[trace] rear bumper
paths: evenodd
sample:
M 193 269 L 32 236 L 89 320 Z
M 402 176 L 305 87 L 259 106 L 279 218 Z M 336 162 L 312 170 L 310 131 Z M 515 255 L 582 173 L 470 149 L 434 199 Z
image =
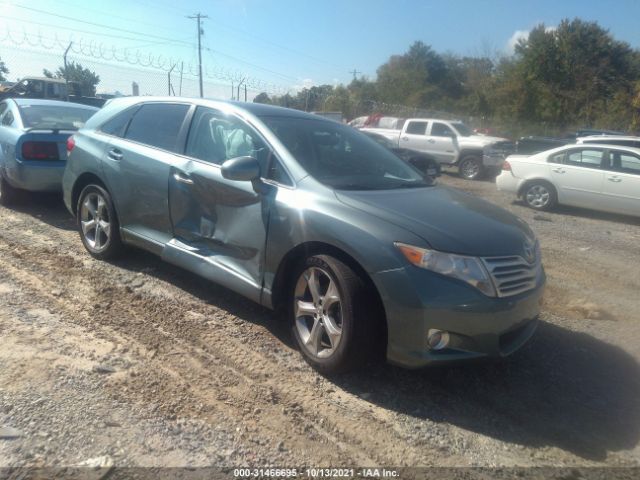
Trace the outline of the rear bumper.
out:
M 495 298 L 485 296 L 474 288 L 456 280 L 413 267 L 378 273 L 373 276 L 384 303 L 387 319 L 388 335 L 387 358 L 389 362 L 408 368 L 417 368 L 431 365 L 485 358 L 496 358 L 508 356 L 523 346 L 535 332 L 545 281 L 543 269 L 534 289 L 512 297 Z M 428 347 L 427 338 L 430 328 L 449 332 L 450 342 L 447 348 L 440 350 L 433 350 Z
M 16 161 L 11 167 L 6 170 L 7 179 L 12 186 L 29 191 L 46 192 L 60 192 L 62 189 L 62 177 L 64 172 L 66 161 Z
M 519 190 L 523 180 L 514 176 L 511 171 L 502 171 L 496 178 L 496 186 L 499 191 L 511 192 L 517 194 Z

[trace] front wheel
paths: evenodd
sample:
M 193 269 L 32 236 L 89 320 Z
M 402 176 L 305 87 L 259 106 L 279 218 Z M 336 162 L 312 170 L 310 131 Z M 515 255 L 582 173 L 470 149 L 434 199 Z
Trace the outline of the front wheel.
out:
M 375 309 L 362 279 L 348 266 L 336 258 L 325 255 L 310 256 L 297 267 L 292 287 L 293 291 L 290 297 L 290 314 L 294 337 L 306 361 L 320 372 L 327 374 L 344 372 L 361 366 L 372 357 L 376 335 Z
M 103 260 L 113 258 L 121 252 L 122 244 L 119 229 L 119 222 L 109 193 L 101 186 L 92 184 L 85 187 L 80 195 L 77 207 L 77 222 L 81 239 L 86 249 L 93 257 Z
M 478 157 L 474 155 L 470 155 L 465 157 L 460 161 L 459 168 L 459 173 L 461 177 L 470 180 L 476 180 L 480 178 L 483 173 L 483 169 L 482 160 Z

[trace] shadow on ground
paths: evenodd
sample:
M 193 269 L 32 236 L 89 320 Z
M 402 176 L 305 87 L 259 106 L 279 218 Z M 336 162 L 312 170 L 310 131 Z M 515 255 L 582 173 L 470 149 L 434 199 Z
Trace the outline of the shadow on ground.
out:
M 21 193 L 16 203 L 7 208 L 11 210 L 29 215 L 38 220 L 59 229 L 66 230 L 73 230 L 77 229 L 75 220 L 66 208 L 62 199 L 61 194 L 49 193 L 21 192 Z
M 412 416 L 450 424 L 504 441 L 531 447 L 557 447 L 589 460 L 604 460 L 609 452 L 632 449 L 640 440 L 640 367 L 634 358 L 623 350 L 586 334 L 575 332 L 543 321 L 532 342 L 509 359 L 502 362 L 460 366 L 418 371 L 409 371 L 385 365 L 368 374 L 353 374 L 335 381 L 339 386 L 356 394 L 367 392 L 369 401 L 381 407 Z

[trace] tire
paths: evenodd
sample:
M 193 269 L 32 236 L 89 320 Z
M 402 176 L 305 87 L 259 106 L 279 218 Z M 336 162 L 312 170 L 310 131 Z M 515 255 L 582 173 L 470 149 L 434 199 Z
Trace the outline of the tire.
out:
M 484 170 L 483 166 L 482 161 L 478 156 L 474 155 L 468 155 L 460 160 L 458 167 L 459 175 L 463 178 L 470 180 L 476 180 L 480 179 L 482 175 Z
M 80 236 L 83 243 L 88 252 L 95 258 L 102 260 L 115 258 L 121 253 L 122 247 L 118 220 L 110 194 L 102 186 L 91 184 L 83 188 L 79 198 L 76 211 L 77 224 Z
M 4 206 L 9 206 L 15 204 L 18 199 L 20 192 L 19 190 L 11 186 L 4 177 L 0 173 L 0 204 Z
M 289 313 L 294 338 L 306 361 L 319 372 L 325 374 L 343 373 L 362 366 L 374 357 L 377 334 L 377 315 L 365 283 L 351 268 L 336 258 L 326 255 L 310 256 L 298 265 L 292 278 L 289 300 Z
M 535 180 L 526 184 L 522 192 L 522 197 L 529 208 L 540 211 L 547 211 L 553 209 L 557 204 L 557 192 L 551 183 L 543 180 Z

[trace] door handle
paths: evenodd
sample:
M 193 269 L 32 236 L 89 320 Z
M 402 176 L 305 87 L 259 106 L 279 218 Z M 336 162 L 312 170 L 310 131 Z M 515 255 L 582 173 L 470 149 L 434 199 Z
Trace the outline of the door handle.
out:
M 565 170 L 560 168 L 552 168 L 552 171 L 558 173 L 562 174 L 565 173 Z
M 434 142 L 435 144 L 435 140 L 433 139 L 428 139 L 428 142 L 433 144 Z
M 108 155 L 108 157 L 112 159 L 113 160 L 120 161 L 123 157 L 123 156 L 122 152 L 118 149 L 114 149 L 116 148 L 109 150 Z
M 608 177 L 608 180 L 614 182 L 621 182 L 622 180 L 621 178 L 614 176 L 612 177 Z
M 194 183 L 192 179 L 188 178 L 188 176 L 183 175 L 177 172 L 175 172 L 174 174 L 173 172 L 173 177 L 177 182 L 182 183 L 188 185 L 193 185 Z

